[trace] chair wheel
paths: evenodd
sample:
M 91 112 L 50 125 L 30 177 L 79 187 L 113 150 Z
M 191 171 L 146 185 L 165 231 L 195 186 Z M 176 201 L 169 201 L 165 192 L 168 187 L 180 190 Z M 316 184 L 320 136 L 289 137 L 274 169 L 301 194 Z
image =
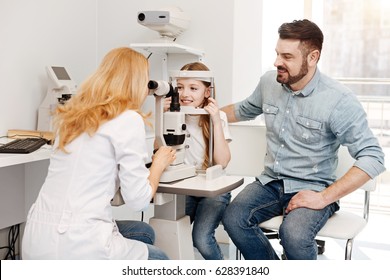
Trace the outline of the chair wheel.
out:
M 317 245 L 318 251 L 318 255 L 322 255 L 325 251 L 325 241 L 323 240 L 316 240 L 318 247 Z
M 323 246 L 318 246 L 318 255 L 322 255 L 325 251 L 325 247 Z

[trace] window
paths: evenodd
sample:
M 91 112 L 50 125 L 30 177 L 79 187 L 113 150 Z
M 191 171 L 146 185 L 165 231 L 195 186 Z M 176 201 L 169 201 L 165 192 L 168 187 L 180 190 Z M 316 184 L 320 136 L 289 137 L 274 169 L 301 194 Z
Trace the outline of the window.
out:
M 276 57 L 275 52 L 276 43 L 278 38 L 278 29 L 281 24 L 285 22 L 290 22 L 296 19 L 302 19 L 304 15 L 304 0 L 291 1 L 287 0 L 274 0 L 270 1 L 264 0 L 263 3 L 263 10 L 262 17 L 263 21 L 262 28 L 262 73 L 276 68 L 273 65 L 273 64 Z

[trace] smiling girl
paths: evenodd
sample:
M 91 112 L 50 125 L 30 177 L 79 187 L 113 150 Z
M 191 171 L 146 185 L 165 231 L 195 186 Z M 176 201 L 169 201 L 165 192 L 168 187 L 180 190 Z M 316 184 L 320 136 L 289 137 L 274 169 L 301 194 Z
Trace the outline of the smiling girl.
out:
M 177 84 L 181 106 L 190 106 L 204 108 L 208 113 L 208 115 L 186 115 L 185 120 L 188 134 L 186 138 L 185 164 L 194 165 L 198 169 L 204 170 L 208 167 L 209 159 L 210 117 L 213 125 L 213 165 L 220 164 L 224 169 L 230 161 L 231 156 L 228 144 L 231 140 L 226 114 L 219 110 L 216 100 L 210 96 L 211 88 L 211 81 L 199 80 L 192 78 L 178 78 Z M 202 197 L 186 196 L 186 214 L 190 216 L 191 223 L 193 223 L 193 229 L 192 234 L 194 246 L 198 249 L 201 255 L 208 260 L 217 259 L 223 259 L 223 255 L 219 246 L 215 238 L 215 230 L 219 225 L 226 207 L 229 203 L 231 198 L 231 193 L 227 193 L 214 197 Z M 199 62 L 196 62 L 187 64 L 181 68 L 181 71 L 209 71 L 208 67 Z

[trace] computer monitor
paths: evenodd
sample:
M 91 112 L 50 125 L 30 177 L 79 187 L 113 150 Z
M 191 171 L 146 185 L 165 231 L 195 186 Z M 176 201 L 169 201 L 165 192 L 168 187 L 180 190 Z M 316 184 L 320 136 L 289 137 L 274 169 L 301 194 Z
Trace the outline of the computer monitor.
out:
M 46 67 L 48 75 L 53 83 L 54 83 L 54 87 L 57 88 L 68 87 L 71 92 L 75 90 L 76 88 L 76 84 L 71 77 L 65 67 L 59 66 L 48 66 Z

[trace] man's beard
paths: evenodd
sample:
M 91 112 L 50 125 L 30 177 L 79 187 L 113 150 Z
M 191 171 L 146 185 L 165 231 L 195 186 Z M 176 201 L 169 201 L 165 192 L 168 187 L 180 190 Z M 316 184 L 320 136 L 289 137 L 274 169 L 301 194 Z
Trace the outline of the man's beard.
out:
M 283 79 L 282 76 L 277 75 L 276 80 L 280 83 L 285 84 L 288 86 L 290 86 L 296 83 L 306 76 L 308 72 L 308 67 L 307 60 L 304 60 L 301 66 L 299 73 L 295 76 L 290 76 L 289 73 L 284 67 L 278 66 L 278 69 L 287 71 L 288 72 L 286 72 L 288 76 L 287 79 Z

